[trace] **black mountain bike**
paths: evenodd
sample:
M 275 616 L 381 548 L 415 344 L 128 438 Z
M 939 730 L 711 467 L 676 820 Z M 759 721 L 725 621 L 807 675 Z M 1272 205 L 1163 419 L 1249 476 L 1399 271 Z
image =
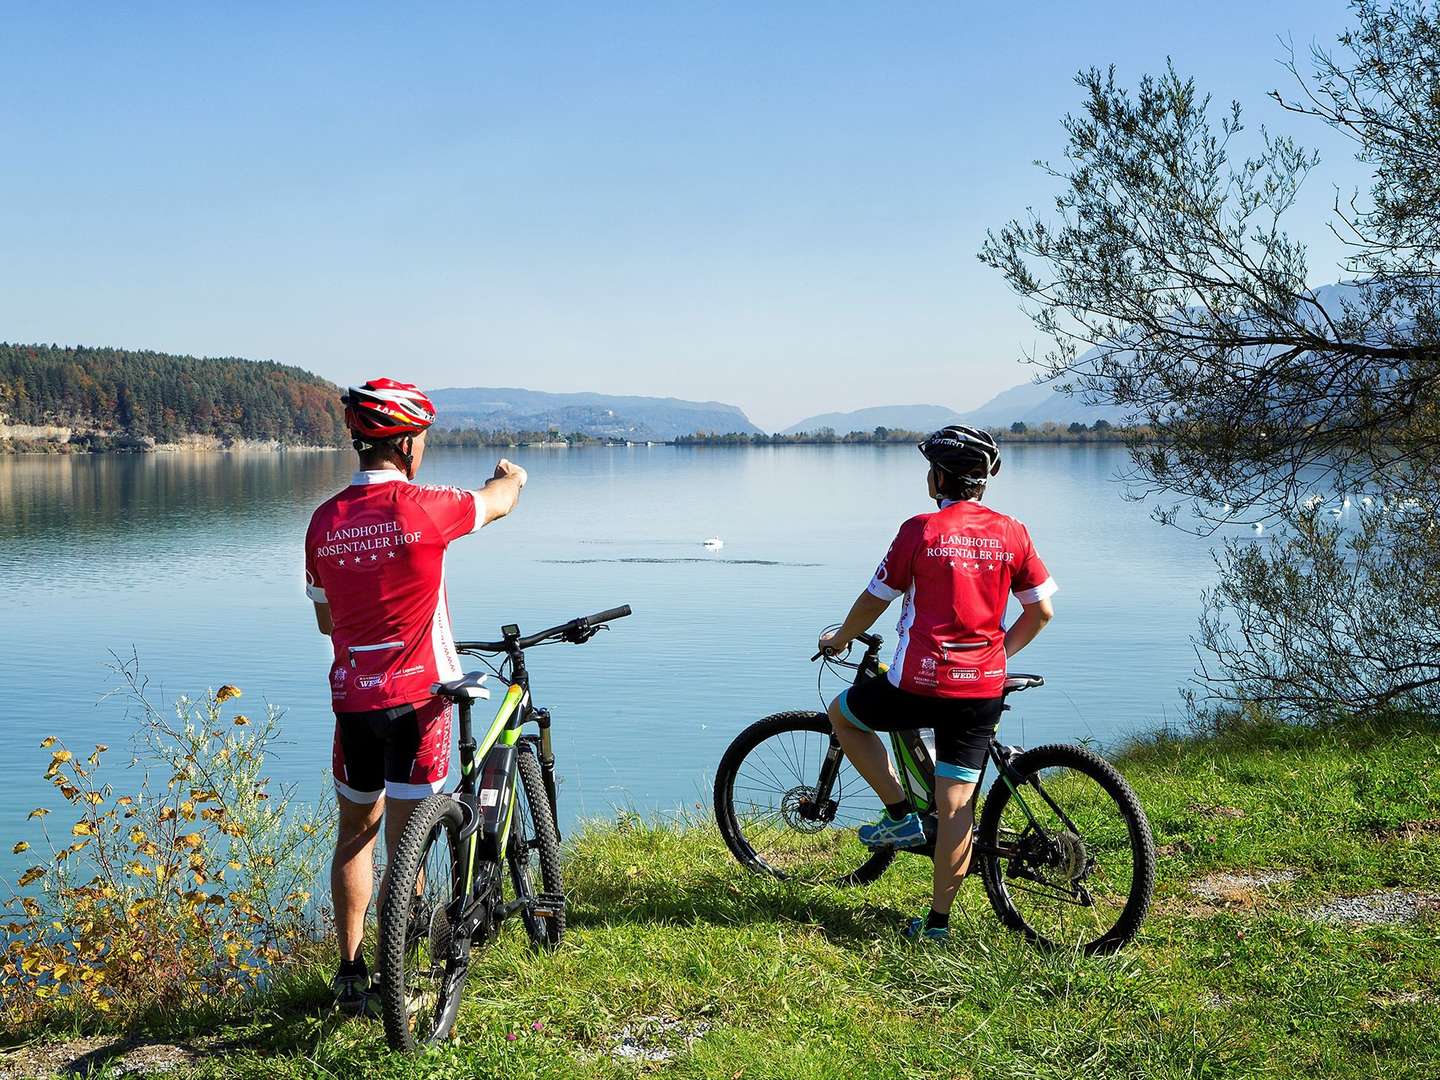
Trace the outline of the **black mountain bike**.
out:
M 471 728 L 473 702 L 489 698 L 485 674 L 474 672 L 431 689 L 458 704 L 461 776 L 457 790 L 429 796 L 416 807 L 391 858 L 380 908 L 379 967 L 384 1024 L 388 1041 L 394 1049 L 410 1050 L 442 1041 L 453 1029 L 467 975 L 471 950 L 493 941 L 505 919 L 518 914 L 537 949 L 557 946 L 565 931 L 565 898 L 561 871 L 550 713 L 532 702 L 524 650 L 551 642 L 585 643 L 609 622 L 632 614 L 628 604 L 522 637 L 516 625 L 503 626 L 501 642 L 457 641 L 457 651 L 467 655 L 500 654 L 505 658 L 495 674 L 507 685 L 500 707 L 478 742 Z M 536 723 L 538 735 L 520 735 L 522 724 Z M 504 869 L 508 869 L 512 897 L 504 896 Z
M 1044 745 L 1027 751 L 992 740 L 976 793 L 993 765 L 996 777 L 977 816 L 970 873 L 979 873 L 992 906 L 1003 923 L 1042 947 L 1079 948 L 1090 954 L 1112 952 L 1133 940 L 1150 905 L 1155 875 L 1154 843 L 1146 816 L 1131 788 L 1113 766 L 1089 749 L 1071 745 Z M 881 816 L 885 807 L 844 755 L 824 712 L 796 711 L 767 716 L 742 731 L 722 756 L 713 797 L 719 828 L 731 852 L 747 869 L 781 878 L 852 885 L 875 881 L 898 854 L 894 848 L 869 849 L 860 843 L 854 829 Z M 933 857 L 935 828 L 933 733 L 911 730 L 891 734 L 897 769 L 912 801 L 925 822 L 928 844 L 911 851 Z M 855 669 L 855 682 L 883 673 L 879 635 L 860 634 L 865 654 L 855 663 L 847 655 L 818 657 L 826 664 Z M 1044 685 L 1039 675 L 1010 674 L 1005 696 Z

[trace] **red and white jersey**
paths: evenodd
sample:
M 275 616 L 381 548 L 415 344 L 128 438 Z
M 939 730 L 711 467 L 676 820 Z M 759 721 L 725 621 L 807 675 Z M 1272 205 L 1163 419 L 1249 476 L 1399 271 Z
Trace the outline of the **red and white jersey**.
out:
M 336 712 L 362 712 L 422 702 L 431 697 L 430 685 L 462 675 L 454 645 L 444 585 L 444 556 L 450 541 L 475 531 L 483 522 L 474 492 L 450 487 L 413 484 L 397 470 L 357 471 L 350 485 L 314 512 L 306 537 L 306 592 L 313 601 L 330 605 L 334 659 L 330 674 L 332 699 Z
M 1039 602 L 1058 589 L 1038 556 L 1025 525 L 976 501 L 946 502 L 938 511 L 915 516 L 903 524 L 867 590 L 886 602 L 903 595 L 904 601 L 898 625 L 898 644 L 888 676 L 892 685 L 919 695 L 958 698 L 990 698 L 1002 695 L 1006 672 L 1003 619 L 1010 594 L 1024 603 Z

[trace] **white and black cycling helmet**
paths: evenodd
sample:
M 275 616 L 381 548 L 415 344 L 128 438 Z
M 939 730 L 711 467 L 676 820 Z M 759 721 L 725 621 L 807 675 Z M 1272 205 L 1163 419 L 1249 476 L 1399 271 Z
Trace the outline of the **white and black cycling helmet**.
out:
M 921 452 L 932 465 L 944 472 L 966 480 L 978 486 L 983 486 L 1000 470 L 1001 458 L 995 439 L 986 431 L 965 425 L 949 425 L 928 436 L 918 447 Z

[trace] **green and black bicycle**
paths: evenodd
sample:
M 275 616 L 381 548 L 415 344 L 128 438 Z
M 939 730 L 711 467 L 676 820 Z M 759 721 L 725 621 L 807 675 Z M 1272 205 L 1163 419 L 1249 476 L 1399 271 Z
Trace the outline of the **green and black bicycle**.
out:
M 504 920 L 518 914 L 536 948 L 554 948 L 565 931 L 565 897 L 561 870 L 550 712 L 534 704 L 524 651 L 546 643 L 584 643 L 612 621 L 632 614 L 627 604 L 522 637 L 516 625 L 502 626 L 502 641 L 457 641 L 457 651 L 467 655 L 500 654 L 504 659 L 495 674 L 505 685 L 503 700 L 484 734 L 476 740 L 470 718 L 474 702 L 488 698 L 487 675 L 475 671 L 434 689 L 457 704 L 461 777 L 456 790 L 427 797 L 415 810 L 392 856 L 380 909 L 379 968 L 385 1030 L 391 1047 L 407 1051 L 444 1040 L 454 1027 L 473 950 L 494 940 Z M 538 734 L 521 735 L 526 723 L 535 723 Z M 506 868 L 512 892 L 507 898 L 504 883 Z
M 1084 747 L 1054 744 L 1023 750 L 992 740 L 976 793 L 992 765 L 996 775 L 976 819 L 971 873 L 979 873 L 992 906 L 1003 923 L 1043 947 L 1078 948 L 1090 953 L 1112 952 L 1134 939 L 1152 900 L 1156 855 L 1149 823 L 1133 791 L 1112 764 Z M 719 828 L 731 852 L 748 869 L 786 879 L 852 885 L 870 883 L 882 875 L 898 853 L 892 848 L 869 849 L 859 842 L 855 829 L 883 814 L 884 806 L 843 754 L 824 712 L 796 711 L 766 716 L 741 732 L 723 755 L 715 780 L 714 802 Z M 919 730 L 891 734 L 894 757 L 911 801 L 924 818 L 929 844 L 911 851 L 933 857 L 935 824 L 933 736 Z M 855 639 L 866 647 L 858 663 L 841 656 L 816 656 L 828 667 L 854 668 L 856 682 L 883 672 L 879 635 L 861 634 Z M 1005 696 L 1044 685 L 1040 676 L 1010 674 Z

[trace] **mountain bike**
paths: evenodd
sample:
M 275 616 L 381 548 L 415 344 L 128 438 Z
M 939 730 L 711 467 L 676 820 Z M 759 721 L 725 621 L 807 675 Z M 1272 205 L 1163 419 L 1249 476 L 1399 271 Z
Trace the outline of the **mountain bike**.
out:
M 1080 948 L 1091 954 L 1113 952 L 1134 938 L 1149 907 L 1154 887 L 1155 853 L 1151 829 L 1136 796 L 1116 768 L 1092 751 L 1080 746 L 1052 744 L 1029 749 L 1004 745 L 992 738 L 976 794 L 992 766 L 996 775 L 976 819 L 970 873 L 979 873 L 992 906 L 1002 923 L 1041 947 Z M 719 828 L 730 851 L 745 868 L 778 878 L 851 885 L 872 883 L 890 866 L 898 851 L 892 848 L 869 849 L 859 842 L 855 828 L 882 815 L 885 806 L 845 757 L 824 712 L 794 711 L 766 716 L 741 732 L 723 755 L 715 780 L 714 803 Z M 927 844 L 909 851 L 933 857 L 936 825 L 933 733 L 912 730 L 890 734 L 898 774 L 926 827 Z M 855 639 L 866 647 L 859 662 L 849 661 L 850 646 L 839 656 L 816 654 L 827 668 L 854 668 L 856 682 L 885 673 L 879 635 L 861 634 Z M 1041 676 L 1014 673 L 1005 682 L 1005 697 L 1045 685 Z
M 380 906 L 379 969 L 384 1027 L 392 1049 L 411 1050 L 446 1039 L 455 1023 L 473 949 L 494 941 L 504 920 L 518 914 L 534 947 L 552 949 L 563 939 L 566 918 L 560 852 L 550 712 L 533 702 L 524 651 L 547 643 L 583 644 L 610 622 L 632 614 L 628 604 L 523 636 L 515 624 L 503 626 L 501 641 L 457 641 L 457 652 L 468 655 L 501 654 L 501 666 L 491 672 L 506 686 L 498 711 L 477 741 L 470 721 L 474 703 L 488 698 L 487 673 L 473 672 L 430 689 L 458 705 L 459 784 L 455 790 L 429 796 L 416 807 L 392 855 Z M 520 735 L 526 723 L 535 723 L 539 733 Z M 503 894 L 506 868 L 513 896 Z

